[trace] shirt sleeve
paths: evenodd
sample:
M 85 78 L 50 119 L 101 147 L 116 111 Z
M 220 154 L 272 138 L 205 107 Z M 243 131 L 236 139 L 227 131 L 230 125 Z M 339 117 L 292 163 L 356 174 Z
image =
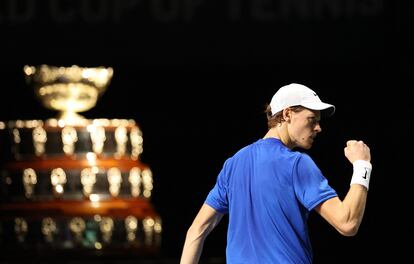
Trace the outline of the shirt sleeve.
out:
M 325 178 L 320 170 L 311 158 L 306 154 L 302 153 L 295 164 L 293 168 L 293 178 L 294 188 L 296 196 L 301 203 L 306 208 L 310 211 L 316 207 L 317 205 L 326 200 L 337 196 L 336 191 L 328 184 L 328 180 Z
M 213 188 L 209 193 L 205 201 L 206 205 L 207 204 L 219 212 L 224 214 L 229 212 L 228 211 L 228 181 L 231 159 L 228 159 L 224 164 L 224 165 L 217 178 L 215 186 Z

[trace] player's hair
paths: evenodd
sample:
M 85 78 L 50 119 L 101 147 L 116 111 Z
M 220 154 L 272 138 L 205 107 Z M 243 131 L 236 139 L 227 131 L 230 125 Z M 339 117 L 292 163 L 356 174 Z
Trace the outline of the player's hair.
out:
M 271 109 L 270 105 L 267 105 L 266 108 L 265 112 L 267 119 L 267 123 L 268 129 L 270 129 L 274 127 L 283 121 L 283 110 L 273 115 Z M 299 112 L 303 110 L 305 108 L 302 106 L 290 106 L 292 107 L 288 107 L 294 112 Z

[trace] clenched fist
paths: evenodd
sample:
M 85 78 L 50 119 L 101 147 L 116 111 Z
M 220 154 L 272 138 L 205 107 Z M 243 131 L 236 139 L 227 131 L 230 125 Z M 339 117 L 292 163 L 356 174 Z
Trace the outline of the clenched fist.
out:
M 357 160 L 364 160 L 370 162 L 371 160 L 371 156 L 369 147 L 362 141 L 352 140 L 348 140 L 346 146 L 344 149 L 344 153 L 348 160 L 352 163 Z

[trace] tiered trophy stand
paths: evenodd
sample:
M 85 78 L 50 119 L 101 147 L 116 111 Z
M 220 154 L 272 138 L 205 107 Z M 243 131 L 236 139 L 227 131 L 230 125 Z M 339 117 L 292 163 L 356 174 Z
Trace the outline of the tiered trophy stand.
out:
M 143 139 L 140 128 L 134 120 L 116 119 L 87 119 L 77 113 L 91 109 L 109 84 L 113 74 L 113 68 L 83 68 L 75 65 L 70 67 L 40 66 L 24 66 L 26 81 L 46 108 L 59 111 L 58 117 L 44 120 L 16 120 L 0 122 L 0 247 L 2 255 L 19 256 L 106 256 L 126 255 L 149 256 L 157 254 L 160 247 L 162 227 L 160 217 L 151 204 L 150 200 L 153 187 L 153 179 L 150 167 L 140 161 Z

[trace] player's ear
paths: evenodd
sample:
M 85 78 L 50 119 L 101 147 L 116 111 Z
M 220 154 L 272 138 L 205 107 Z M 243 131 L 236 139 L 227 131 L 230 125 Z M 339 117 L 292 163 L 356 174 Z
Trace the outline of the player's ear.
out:
M 289 108 L 285 108 L 283 111 L 283 120 L 287 121 L 288 122 L 289 122 L 291 117 L 292 111 L 292 109 L 288 107 Z

